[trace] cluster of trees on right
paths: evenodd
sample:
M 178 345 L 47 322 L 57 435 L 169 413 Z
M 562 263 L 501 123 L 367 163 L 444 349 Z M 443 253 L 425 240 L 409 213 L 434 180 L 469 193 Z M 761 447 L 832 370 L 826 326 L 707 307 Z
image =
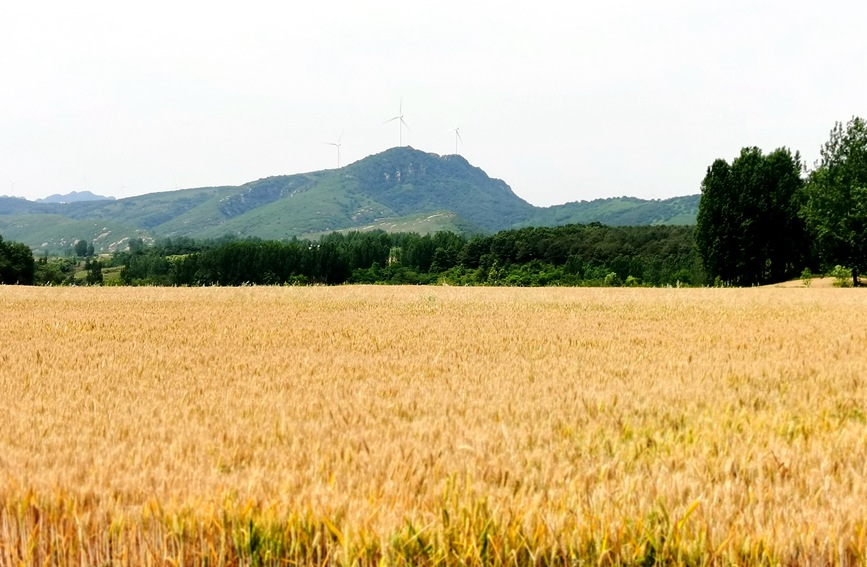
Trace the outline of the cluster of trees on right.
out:
M 815 169 L 804 179 L 801 175 L 805 168 L 798 153 L 793 154 L 785 147 L 765 155 L 756 147 L 744 148 L 731 164 L 719 158 L 710 166 L 704 179 L 694 239 L 709 281 L 721 284 L 745 286 L 780 282 L 798 276 L 805 270 L 827 271 L 836 266 L 844 266 L 851 271 L 853 285 L 859 285 L 859 274 L 867 270 L 867 125 L 862 118 L 854 117 L 845 125 L 838 122 L 831 131 L 829 140 L 823 146 Z

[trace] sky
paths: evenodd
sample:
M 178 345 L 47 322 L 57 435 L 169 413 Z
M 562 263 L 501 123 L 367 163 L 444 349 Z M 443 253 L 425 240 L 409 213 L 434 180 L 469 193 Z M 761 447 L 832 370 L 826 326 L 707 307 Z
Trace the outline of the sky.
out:
M 269 176 L 336 168 L 339 141 L 341 166 L 401 144 L 443 155 L 457 152 L 492 177 L 503 179 L 521 197 L 537 206 L 626 195 L 649 199 L 699 193 L 706 169 L 717 157 L 731 161 L 746 145 L 769 151 L 783 146 L 799 151 L 810 168 L 836 122 L 867 114 L 867 43 L 863 32 L 867 3 L 851 1 L 729 1 L 495 2 L 485 0 L 280 2 L 43 0 L 0 4 L 0 193 L 33 199 L 83 190 L 119 198 L 184 188 L 239 184 Z M 402 131 L 391 117 L 404 115 Z

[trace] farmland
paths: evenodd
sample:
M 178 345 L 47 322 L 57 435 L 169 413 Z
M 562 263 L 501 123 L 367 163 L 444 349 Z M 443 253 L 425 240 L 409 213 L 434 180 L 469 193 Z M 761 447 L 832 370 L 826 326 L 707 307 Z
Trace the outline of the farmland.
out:
M 867 307 L 863 291 L 830 288 L 676 289 L 558 289 L 347 286 L 343 287 L 141 288 L 0 288 L 0 565 L 59 563 L 94 564 L 299 564 L 529 564 L 636 564 L 666 561 L 701 564 L 858 563 L 867 560 Z

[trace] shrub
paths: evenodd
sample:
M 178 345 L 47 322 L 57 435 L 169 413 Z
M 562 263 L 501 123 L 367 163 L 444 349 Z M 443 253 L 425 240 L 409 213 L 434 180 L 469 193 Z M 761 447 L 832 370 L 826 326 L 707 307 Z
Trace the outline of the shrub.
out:
M 840 265 L 836 265 L 829 275 L 836 280 L 832 283 L 836 287 L 852 287 L 851 269 L 845 267 Z
M 623 285 L 622 281 L 619 277 L 616 272 L 610 272 L 605 276 L 604 281 L 604 285 L 608 287 L 618 287 Z

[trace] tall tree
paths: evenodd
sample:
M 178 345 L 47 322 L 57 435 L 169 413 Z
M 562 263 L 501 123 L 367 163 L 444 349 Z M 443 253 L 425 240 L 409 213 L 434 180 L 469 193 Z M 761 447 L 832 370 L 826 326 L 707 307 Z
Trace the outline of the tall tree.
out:
M 798 274 L 806 260 L 807 243 L 803 222 L 799 217 L 799 201 L 803 183 L 800 174 L 802 167 L 800 156 L 797 152 L 793 155 L 787 148 L 780 148 L 765 156 L 758 147 L 744 148 L 731 165 L 719 158 L 708 169 L 703 181 L 695 234 L 695 239 L 705 270 L 710 278 L 737 285 L 752 285 L 779 282 Z
M 104 281 L 102 270 L 102 263 L 98 260 L 93 260 L 87 268 L 86 282 L 90 285 L 102 285 Z
M 737 207 L 732 205 L 737 202 L 729 178 L 731 167 L 724 159 L 717 159 L 708 169 L 701 187 L 702 194 L 698 209 L 696 229 L 694 237 L 706 272 L 710 278 L 717 278 L 726 282 L 735 281 L 737 277 L 733 251 L 738 248 L 738 236 L 736 231 L 740 221 L 735 214 Z
M 861 117 L 853 117 L 845 127 L 838 121 L 831 131 L 830 138 L 821 149 L 821 158 L 815 170 L 811 172 L 806 190 L 806 200 L 803 210 L 803 215 L 817 243 L 822 260 L 826 267 L 836 264 L 850 267 L 854 285 L 860 285 L 858 274 L 867 270 L 867 125 Z
M 35 262 L 32 253 L 29 247 L 22 243 L 11 241 L 4 241 L 0 235 L 0 283 L 9 285 L 22 284 L 30 285 L 34 282 Z
M 81 239 L 76 242 L 73 249 L 76 256 L 83 257 L 87 256 L 88 244 L 87 240 Z

